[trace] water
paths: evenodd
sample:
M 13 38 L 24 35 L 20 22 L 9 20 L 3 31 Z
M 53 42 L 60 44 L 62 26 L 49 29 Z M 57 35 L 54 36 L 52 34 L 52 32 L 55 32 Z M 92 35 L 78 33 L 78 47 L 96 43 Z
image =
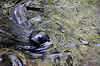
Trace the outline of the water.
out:
M 0 12 L 1 16 L 0 17 L 0 48 L 3 48 L 1 49 L 0 50 L 0 65 L 5 66 L 6 63 L 10 64 L 10 65 L 12 64 L 22 66 L 20 65 L 33 66 L 31 65 L 37 66 L 41 65 L 46 66 L 54 66 L 52 65 L 59 66 L 82 66 L 92 66 L 90 65 L 99 66 L 100 64 L 100 60 L 99 62 L 100 56 L 99 46 L 100 44 L 100 34 L 99 36 L 100 28 L 100 23 L 99 8 L 98 0 L 93 1 L 89 0 L 80 0 L 82 1 L 74 0 L 75 1 L 71 0 L 70 1 L 64 0 L 55 0 L 51 1 L 47 0 L 44 1 L 36 0 L 30 6 L 38 7 L 40 8 L 44 8 L 44 12 L 38 11 L 27 10 L 27 14 L 29 21 L 30 26 L 32 26 L 30 30 L 29 26 L 28 29 L 25 28 L 19 33 L 18 34 L 19 37 L 21 32 L 24 37 L 24 39 L 28 40 L 25 37 L 28 36 L 32 31 L 32 30 L 39 31 L 41 31 L 48 34 L 50 38 L 50 41 L 36 46 L 27 42 L 25 42 L 17 41 L 18 38 L 12 35 L 11 32 L 12 31 L 8 25 L 9 25 L 9 18 L 8 11 L 5 11 L 7 10 L 2 8 L 2 10 L 6 12 L 4 13 Z M 22 33 L 24 30 L 25 32 L 25 34 L 23 34 Z M 0 2 L 5 4 L 7 4 L 4 2 Z M 10 3 L 14 3 L 10 1 Z M 40 37 L 42 36 L 38 34 Z M 4 6 L 2 5 L 0 5 L 0 6 Z M 35 33 L 37 34 L 39 32 Z M 26 35 L 25 35 L 26 33 L 28 34 Z M 37 38 L 37 36 L 34 37 Z M 8 62 L 9 59 L 9 63 Z

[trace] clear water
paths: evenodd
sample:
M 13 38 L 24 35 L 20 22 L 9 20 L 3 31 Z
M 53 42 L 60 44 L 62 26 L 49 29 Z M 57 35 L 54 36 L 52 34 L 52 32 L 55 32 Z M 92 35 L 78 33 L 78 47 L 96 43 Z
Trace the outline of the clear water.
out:
M 11 1 L 7 2 L 1 1 L 0 9 L 2 9 L 0 12 L 1 16 L 0 17 L 0 65 L 3 66 L 9 65 L 24 66 L 22 65 L 31 66 L 40 66 L 40 65 L 47 66 L 93 66 L 99 66 L 100 64 L 100 53 L 99 49 L 100 45 L 100 15 L 99 8 L 100 10 L 99 0 L 93 0 L 95 1 L 89 0 L 80 0 L 82 1 L 74 0 L 52 0 L 54 1 L 46 0 L 36 0 L 29 6 L 33 6 L 39 8 L 44 8 L 44 12 L 38 11 L 27 10 L 27 15 L 29 19 L 28 23 L 33 27 L 30 29 L 26 29 L 27 27 L 27 25 L 21 33 L 21 35 L 24 30 L 25 34 L 23 34 L 24 37 L 26 33 L 29 34 L 29 31 L 35 30 L 36 31 L 40 30 L 43 32 L 47 33 L 50 37 L 50 42 L 47 42 L 38 46 L 34 46 L 29 43 L 22 42 L 18 41 L 16 41 L 17 38 L 11 34 L 12 29 L 11 31 L 9 24 L 10 20 L 9 21 L 10 16 L 8 11 L 10 11 L 11 5 L 13 5 L 15 4 Z M 10 6 L 5 6 L 5 5 L 9 5 Z M 28 40 L 25 38 L 24 38 L 24 39 Z

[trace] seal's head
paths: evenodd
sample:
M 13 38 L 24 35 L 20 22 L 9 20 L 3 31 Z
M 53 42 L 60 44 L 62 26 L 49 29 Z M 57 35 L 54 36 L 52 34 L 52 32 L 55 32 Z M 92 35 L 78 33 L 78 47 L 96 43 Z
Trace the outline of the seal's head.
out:
M 30 36 L 30 43 L 36 46 L 44 43 L 48 41 L 50 41 L 50 37 L 45 33 L 43 32 L 41 32 L 39 33 L 34 36 L 34 34 L 33 32 Z

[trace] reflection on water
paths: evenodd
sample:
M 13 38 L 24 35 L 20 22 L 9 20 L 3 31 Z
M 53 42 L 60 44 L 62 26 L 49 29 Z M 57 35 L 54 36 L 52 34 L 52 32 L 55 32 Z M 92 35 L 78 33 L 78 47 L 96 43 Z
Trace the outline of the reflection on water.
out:
M 56 58 L 60 56 L 63 56 L 63 54 L 59 53 L 57 54 L 55 54 L 47 55 L 47 58 Z
M 1 33 L 9 34 L 9 33 L 1 29 L 0 30 Z
M 67 7 L 68 8 L 75 8 L 75 6 L 66 5 L 60 6 L 50 5 L 46 5 L 46 7 L 50 7 L 59 8 Z
M 37 17 L 35 17 L 31 19 L 28 21 L 33 21 L 31 20 L 36 21 L 41 21 L 41 19 Z
M 46 49 L 46 47 L 51 45 L 53 43 L 51 42 L 45 42 L 44 44 L 36 45 L 38 46 L 32 45 L 34 46 L 30 45 L 32 46 L 27 45 L 29 46 L 23 46 L 19 45 L 17 46 L 20 50 L 24 50 L 24 54 L 25 53 L 32 56 L 37 57 L 42 57 L 44 54 L 45 53 L 48 51 L 49 51 L 50 48 Z
M 69 44 L 65 45 L 65 47 L 74 47 L 76 45 L 74 44 Z
M 65 55 L 70 55 L 72 53 L 68 53 Z
M 32 56 L 30 60 L 29 57 L 26 55 L 20 52 L 18 52 L 14 50 L 7 48 L 2 48 L 4 49 L 0 49 L 0 66 L 24 66 L 31 65 L 32 66 L 32 64 L 37 66 L 36 60 L 37 62 L 36 58 L 32 58 Z M 38 61 L 39 61 L 39 60 L 38 59 Z
M 84 44 L 88 44 L 88 41 L 86 41 L 82 40 L 83 45 Z
M 35 49 L 37 47 L 33 46 L 22 46 L 18 45 L 19 48 L 22 49 L 20 48 L 27 49 Z
M 46 42 L 42 45 L 47 46 L 48 46 L 52 44 L 52 42 Z
M 0 32 L 6 33 L 6 31 L 5 31 L 1 29 L 0 28 Z
M 18 63 L 19 66 L 23 66 L 23 65 L 18 58 L 12 55 L 10 55 L 10 57 L 12 61 L 13 66 L 16 66 Z M 17 63 L 17 64 L 16 65 L 16 63 Z
M 31 55 L 32 56 L 39 57 L 43 56 L 42 52 L 41 54 L 29 52 L 30 51 L 25 51 L 25 53 Z M 37 52 L 38 52 L 38 51 L 37 50 Z
M 97 46 L 100 46 L 100 43 L 97 43 Z
M 17 59 L 19 58 L 13 55 L 13 51 L 9 49 L 5 49 L 7 48 L 3 49 L 0 49 L 0 57 L 1 59 L 0 64 L 1 66 L 14 65 L 16 66 L 17 65 L 23 66 L 23 64 L 21 60 L 19 59 Z

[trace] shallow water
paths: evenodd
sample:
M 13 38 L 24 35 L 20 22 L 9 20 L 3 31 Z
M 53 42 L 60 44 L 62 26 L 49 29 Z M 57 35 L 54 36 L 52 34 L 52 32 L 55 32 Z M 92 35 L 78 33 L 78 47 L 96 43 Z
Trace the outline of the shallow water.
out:
M 40 65 L 47 66 L 99 66 L 100 64 L 100 49 L 99 51 L 100 43 L 100 9 L 99 0 L 93 0 L 95 1 L 89 0 L 80 0 L 82 1 L 74 0 L 52 0 L 54 1 L 46 0 L 35 0 L 30 6 L 38 7 L 40 8 L 44 8 L 44 12 L 38 11 L 27 10 L 27 14 L 29 17 L 29 24 L 34 27 L 29 30 L 36 30 L 34 31 L 40 30 L 46 33 L 50 36 L 50 42 L 47 42 L 38 46 L 34 46 L 29 43 L 20 42 L 16 40 L 16 37 L 11 34 L 11 30 L 12 31 L 9 26 L 10 19 L 9 21 L 10 15 L 9 17 L 10 10 L 15 3 L 11 1 L 7 2 L 5 2 L 1 1 L 1 4 L 3 3 L 4 5 L 0 5 L 1 6 L 0 9 L 4 10 L 2 11 L 0 11 L 1 16 L 0 17 L 0 59 L 0 65 L 3 66 L 9 65 L 24 66 L 22 65 L 28 66 L 32 66 L 34 63 L 34 66 L 42 66 Z M 5 6 L 5 5 L 9 5 L 9 7 Z M 26 29 L 27 28 L 23 29 L 26 30 Z

